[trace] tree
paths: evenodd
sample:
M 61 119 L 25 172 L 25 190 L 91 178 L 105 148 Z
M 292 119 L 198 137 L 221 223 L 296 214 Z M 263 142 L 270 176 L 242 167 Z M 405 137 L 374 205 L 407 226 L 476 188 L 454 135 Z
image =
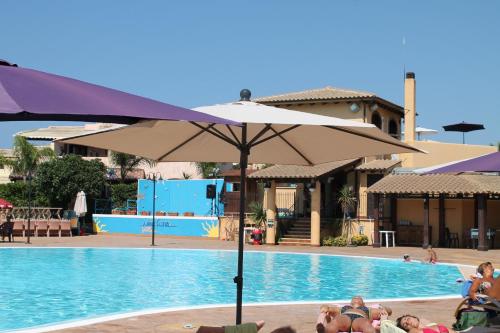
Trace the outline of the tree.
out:
M 125 182 L 126 177 L 128 173 L 132 171 L 141 165 L 145 164 L 151 167 L 155 166 L 156 162 L 152 160 L 124 153 L 116 152 L 111 152 L 111 156 L 110 156 L 112 164 L 120 168 L 120 180 L 122 183 Z
M 46 147 L 40 148 L 33 145 L 24 137 L 20 136 L 16 136 L 14 140 L 13 151 L 13 158 L 8 158 L 4 156 L 0 156 L 0 165 L 5 166 L 9 166 L 14 174 L 20 174 L 25 182 L 29 174 L 33 174 L 41 162 L 55 158 L 55 152 L 50 148 Z
M 69 208 L 69 204 L 76 196 L 79 191 L 84 191 L 89 198 L 95 198 L 100 196 L 105 184 L 106 178 L 106 169 L 103 163 L 96 159 L 88 161 L 76 155 L 66 155 L 59 159 L 54 159 L 43 163 L 38 167 L 37 176 L 35 180 L 35 186 L 38 192 L 48 198 L 49 202 L 52 206 L 59 207 Z
M 196 164 L 197 170 L 201 173 L 203 178 L 216 178 L 220 176 L 220 165 L 219 163 L 211 162 L 197 162 Z
M 338 198 L 337 200 L 341 207 L 343 214 L 343 225 L 346 225 L 346 221 L 350 211 L 354 209 L 356 201 L 356 199 L 352 190 L 352 186 L 344 185 L 338 193 Z M 351 227 L 350 222 L 347 228 L 347 238 L 349 243 L 350 231 Z

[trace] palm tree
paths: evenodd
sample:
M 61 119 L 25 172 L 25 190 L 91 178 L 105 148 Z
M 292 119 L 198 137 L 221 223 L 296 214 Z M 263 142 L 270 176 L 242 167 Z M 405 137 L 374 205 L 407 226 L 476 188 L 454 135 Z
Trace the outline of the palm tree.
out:
M 16 136 L 14 140 L 13 151 L 13 158 L 8 158 L 4 156 L 0 156 L 0 165 L 4 165 L 9 166 L 14 174 L 22 175 L 24 182 L 28 177 L 28 176 L 34 173 L 39 165 L 41 163 L 56 156 L 53 150 L 48 147 L 39 148 L 33 145 L 24 137 L 20 136 Z
M 210 162 L 198 162 L 197 161 L 196 166 L 198 170 L 202 175 L 203 178 L 215 178 L 219 176 L 220 176 L 220 166 L 218 163 Z
M 156 162 L 152 160 L 124 153 L 116 152 L 112 151 L 110 156 L 112 164 L 120 168 L 120 181 L 124 184 L 127 174 L 135 169 L 140 165 L 145 164 L 151 167 L 155 166 Z
M 350 211 L 355 207 L 356 199 L 351 186 L 344 185 L 338 193 L 338 198 L 337 200 L 341 207 L 343 214 L 343 225 L 346 225 L 346 221 Z M 350 231 L 351 227 L 350 222 L 347 229 L 347 239 L 349 244 Z

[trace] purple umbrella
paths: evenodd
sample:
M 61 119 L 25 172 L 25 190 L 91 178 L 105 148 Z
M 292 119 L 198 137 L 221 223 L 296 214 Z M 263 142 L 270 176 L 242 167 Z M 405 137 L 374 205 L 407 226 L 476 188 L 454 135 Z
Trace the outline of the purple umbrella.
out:
M 463 161 L 458 162 L 426 172 L 429 174 L 448 173 L 476 172 L 500 172 L 500 152 L 496 152 L 475 158 L 474 158 Z
M 25 68 L 21 68 L 16 65 L 0 59 L 0 121 L 16 121 L 41 120 L 103 122 L 111 123 L 132 124 L 144 119 L 167 120 L 179 120 L 208 123 L 237 124 L 231 121 L 191 110 L 97 85 L 65 77 Z
M 16 65 L 0 59 L 0 121 L 19 121 L 42 120 L 100 122 L 130 124 L 146 119 L 181 121 L 185 121 L 187 126 L 202 128 L 215 124 L 240 125 L 235 122 L 176 106 L 112 89 L 61 76 L 25 68 L 21 68 Z M 29 171 L 28 220 L 28 234 L 27 243 L 30 243 L 31 182 L 31 171 Z M 153 223 L 152 244 L 154 246 L 154 225 Z M 198 121 L 206 125 L 201 126 Z

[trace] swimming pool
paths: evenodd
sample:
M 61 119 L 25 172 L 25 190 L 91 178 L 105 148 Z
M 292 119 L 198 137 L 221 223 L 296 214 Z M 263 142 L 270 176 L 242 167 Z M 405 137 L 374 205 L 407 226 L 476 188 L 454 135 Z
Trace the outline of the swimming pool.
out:
M 1 271 L 0 276 L 0 331 L 23 328 L 148 309 L 215 304 L 229 304 L 235 302 L 235 286 L 232 279 L 236 274 L 236 251 L 149 249 L 55 248 L 0 248 Z M 398 260 L 320 255 L 265 252 L 245 252 L 244 303 L 273 302 L 308 302 L 344 300 L 356 295 L 361 295 L 367 299 L 422 297 L 458 295 L 459 289 L 455 281 L 461 275 L 456 266 L 404 263 Z

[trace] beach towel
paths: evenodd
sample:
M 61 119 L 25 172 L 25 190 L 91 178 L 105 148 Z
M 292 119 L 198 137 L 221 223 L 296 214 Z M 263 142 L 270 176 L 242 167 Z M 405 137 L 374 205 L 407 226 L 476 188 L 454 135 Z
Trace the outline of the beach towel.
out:
M 382 320 L 380 327 L 380 333 L 406 333 L 405 331 L 397 327 L 395 322 L 391 320 Z
M 224 332 L 227 333 L 257 333 L 257 325 L 254 323 L 244 323 L 244 324 L 233 326 L 224 326 Z

